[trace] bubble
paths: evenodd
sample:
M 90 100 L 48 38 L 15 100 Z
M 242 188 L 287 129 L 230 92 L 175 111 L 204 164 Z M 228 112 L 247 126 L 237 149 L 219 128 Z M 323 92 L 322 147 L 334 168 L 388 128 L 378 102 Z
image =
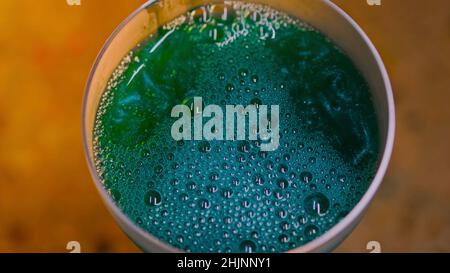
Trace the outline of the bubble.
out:
M 268 170 L 273 170 L 274 164 L 271 160 L 269 160 L 265 163 L 267 164 L 265 165 Z
M 241 152 L 248 153 L 250 149 L 250 143 L 247 141 L 242 141 L 240 142 L 239 142 L 238 146 L 238 150 Z
M 227 188 L 228 189 L 224 189 L 222 192 L 222 196 L 226 198 L 231 198 L 232 194 L 233 196 L 233 192 L 232 190 Z
M 286 218 L 288 214 L 284 209 L 282 209 L 278 210 L 278 213 L 277 213 L 279 217 L 284 219 L 285 218 Z
M 275 195 L 276 199 L 280 200 L 284 199 L 285 196 L 284 195 L 282 191 L 280 190 L 275 190 L 274 193 L 274 197 Z
M 180 196 L 180 200 L 183 201 L 187 201 L 189 198 L 188 194 L 184 193 L 183 192 Z
M 300 173 L 300 178 L 302 182 L 307 183 L 311 182 L 313 177 L 311 173 L 306 171 Z
M 298 222 L 302 225 L 306 224 L 307 222 L 307 218 L 304 216 L 302 215 L 298 217 Z
M 234 186 L 238 186 L 240 184 L 239 179 L 235 178 L 233 178 L 232 181 L 232 183 Z
M 202 198 L 204 199 L 200 199 L 199 202 L 199 206 L 203 209 L 209 209 L 211 205 L 208 199 Z
M 249 210 L 247 213 L 248 217 L 253 218 L 257 215 L 256 214 L 253 210 Z
M 280 235 L 278 239 L 279 239 L 280 242 L 284 244 L 284 243 L 288 243 L 289 241 L 289 237 L 287 235 L 283 234 L 281 235 Z
M 165 217 L 169 215 L 169 212 L 166 210 L 162 210 L 160 215 L 163 217 Z
M 251 78 L 252 82 L 256 84 L 259 80 L 259 77 L 256 75 L 252 75 Z
M 252 100 L 251 98 L 250 104 L 254 105 L 258 108 L 259 106 L 263 104 L 261 100 L 262 99 L 257 98 L 253 98 Z
M 141 152 L 141 156 L 144 157 L 149 157 L 150 155 L 150 151 L 147 149 L 143 149 Z
M 154 170 L 156 174 L 160 174 L 162 173 L 164 169 L 163 170 L 163 166 L 158 164 L 158 165 L 155 166 Z
M 253 241 L 249 240 L 244 240 L 240 245 L 240 250 L 245 253 L 254 253 L 256 250 L 256 245 Z
M 317 226 L 313 225 L 309 225 L 305 228 L 304 232 L 305 236 L 310 240 L 316 238 L 319 233 L 319 228 Z
M 244 199 L 241 204 L 242 204 L 242 207 L 247 208 L 251 207 L 249 206 L 251 205 L 249 200 L 248 199 Z
M 233 84 L 229 83 L 230 84 L 227 84 L 225 88 L 226 92 L 233 92 L 235 90 L 235 86 Z
M 211 181 L 215 181 L 219 180 L 219 174 L 216 172 L 212 172 L 209 177 Z
M 213 193 L 217 192 L 218 191 L 218 187 L 215 185 L 209 185 L 207 188 L 208 192 L 212 194 Z
M 196 189 L 196 183 L 192 181 L 190 183 L 189 181 L 186 185 L 186 187 L 188 190 L 192 190 Z
M 281 229 L 286 231 L 289 230 L 290 226 L 290 224 L 288 222 L 284 221 L 280 224 Z
M 285 164 L 280 164 L 278 169 L 280 173 L 287 173 L 288 171 L 288 166 Z
M 312 216 L 322 216 L 326 214 L 329 208 L 330 204 L 329 200 L 324 194 L 320 193 L 313 193 L 305 198 L 304 203 L 304 205 L 306 212 Z
M 342 183 L 344 183 L 346 180 L 346 176 L 344 175 L 339 175 L 338 177 L 338 181 Z
M 155 190 L 150 190 L 146 193 L 145 198 L 145 203 L 150 206 L 158 206 L 160 205 L 162 200 L 159 192 Z
M 205 153 L 210 152 L 211 148 L 210 143 L 207 141 L 203 141 L 199 142 L 198 146 L 198 150 L 203 153 Z
M 248 70 L 246 69 L 240 69 L 239 71 L 239 75 L 243 78 L 245 78 L 248 74 Z
M 175 178 L 171 180 L 171 185 L 173 186 L 177 186 L 179 184 L 179 180 L 176 178 Z
M 279 178 L 277 182 L 279 187 L 283 189 L 287 188 L 289 184 L 287 180 L 283 178 L 280 179 Z
M 174 159 L 174 154 L 172 153 L 168 153 L 166 157 L 166 158 L 170 161 Z
M 264 179 L 262 175 L 260 174 L 256 174 L 253 178 L 254 183 L 258 185 L 263 185 L 264 181 Z

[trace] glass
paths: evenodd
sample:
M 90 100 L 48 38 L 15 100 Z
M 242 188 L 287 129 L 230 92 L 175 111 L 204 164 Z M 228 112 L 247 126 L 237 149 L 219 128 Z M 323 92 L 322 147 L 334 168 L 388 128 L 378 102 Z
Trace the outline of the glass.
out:
M 377 51 L 369 39 L 357 24 L 344 12 L 334 4 L 326 0 L 257 0 L 252 2 L 269 5 L 274 8 L 306 21 L 329 37 L 349 55 L 363 74 L 370 86 L 375 106 L 379 120 L 381 153 L 378 169 L 370 186 L 360 201 L 345 218 L 325 233 L 312 241 L 288 252 L 318 252 L 331 251 L 350 233 L 360 220 L 383 179 L 392 151 L 395 126 L 395 115 L 393 97 L 390 82 L 384 65 Z M 161 241 L 157 238 L 138 227 L 118 208 L 104 188 L 98 175 L 94 162 L 93 137 L 93 130 L 98 103 L 112 73 L 124 56 L 140 42 L 153 33 L 161 26 L 182 14 L 194 8 L 205 4 L 220 3 L 224 1 L 180 0 L 163 0 L 159 1 L 151 0 L 140 7 L 119 25 L 102 48 L 92 68 L 86 87 L 82 113 L 83 144 L 89 168 L 96 186 L 107 207 L 125 233 L 140 247 L 145 251 L 154 252 L 181 252 L 181 250 Z

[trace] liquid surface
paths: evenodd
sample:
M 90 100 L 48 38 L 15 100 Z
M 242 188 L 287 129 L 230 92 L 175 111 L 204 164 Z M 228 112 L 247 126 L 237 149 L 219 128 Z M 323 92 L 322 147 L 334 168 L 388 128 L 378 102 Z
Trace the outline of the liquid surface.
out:
M 161 240 L 183 250 L 194 252 L 282 252 L 302 245 L 321 235 L 341 220 L 358 202 L 368 187 L 374 173 L 378 156 L 378 135 L 377 120 L 367 84 L 350 59 L 322 34 L 298 20 L 266 7 L 233 2 L 226 5 L 205 6 L 188 13 L 160 29 L 126 56 L 111 78 L 99 105 L 94 133 L 96 167 L 104 185 L 121 210 L 136 224 Z M 260 141 L 174 141 L 171 136 L 171 126 L 176 119 L 170 117 L 171 108 L 179 103 L 191 106 L 194 96 L 203 98 L 204 104 L 280 105 L 280 146 L 276 151 L 264 152 L 259 149 Z

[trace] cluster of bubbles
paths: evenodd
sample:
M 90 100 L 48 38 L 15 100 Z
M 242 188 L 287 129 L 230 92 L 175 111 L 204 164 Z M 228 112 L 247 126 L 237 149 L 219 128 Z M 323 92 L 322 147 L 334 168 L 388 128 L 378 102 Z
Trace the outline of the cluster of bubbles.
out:
M 191 87 L 174 99 L 169 93 L 168 83 L 151 78 L 159 76 L 143 69 L 136 77 L 135 69 L 153 57 L 163 62 L 178 62 L 180 67 L 170 63 L 171 72 L 180 77 L 184 60 L 163 59 L 164 42 L 160 44 L 161 49 L 150 51 L 159 41 L 154 37 L 136 51 L 136 62 L 104 96 L 100 104 L 95 131 L 96 160 L 98 171 L 107 190 L 123 212 L 142 228 L 167 243 L 189 252 L 282 252 L 302 245 L 321 235 L 342 219 L 354 207 L 366 190 L 374 172 L 376 148 L 365 164 L 355 164 L 354 155 L 349 158 L 337 149 L 327 131 L 320 129 L 336 121 L 317 117 L 313 126 L 308 122 L 312 116 L 319 117 L 323 114 L 316 109 L 323 107 L 322 101 L 313 98 L 298 81 L 297 74 L 302 72 L 298 66 L 315 65 L 315 58 L 305 59 L 301 52 L 289 59 L 280 58 L 278 53 L 285 49 L 283 34 L 288 31 L 289 36 L 302 41 L 304 50 L 314 46 L 321 34 L 286 15 L 262 6 L 238 4 L 228 5 L 227 16 L 216 16 L 214 20 L 208 18 L 203 12 L 218 10 L 208 6 L 192 11 L 164 31 L 174 31 L 174 35 L 188 34 L 190 38 L 195 80 Z M 141 108 L 159 96 L 174 102 L 167 105 L 182 103 L 192 106 L 193 96 L 201 96 L 205 104 L 280 105 L 280 146 L 275 152 L 260 151 L 261 141 L 174 141 L 169 134 L 173 120 L 169 115 L 161 115 L 157 124 L 148 125 Z M 211 25 L 231 30 L 237 22 L 247 30 L 244 35 L 226 43 L 204 39 L 212 34 L 204 30 Z M 145 132 L 147 138 L 125 145 L 116 141 L 107 124 L 115 124 L 119 127 L 134 124 L 122 130 L 128 132 Z M 338 60 L 343 54 L 324 38 L 322 46 L 324 52 Z M 274 27 L 275 35 L 261 39 L 261 25 Z M 352 104 L 363 104 L 350 91 L 344 99 Z M 370 96 L 364 85 L 358 85 L 358 92 Z M 133 92 L 133 88 L 146 91 L 138 96 Z M 340 75 L 354 72 L 343 67 Z M 113 121 L 109 112 L 119 113 Z M 132 78 L 136 78 L 134 85 L 128 86 Z M 198 21 L 188 20 L 195 14 Z M 256 17 L 265 24 L 255 23 Z M 312 35 L 311 40 L 305 39 L 305 35 Z M 189 86 L 190 79 L 186 78 L 185 83 Z M 344 113 L 355 109 L 342 109 Z M 225 40 L 233 36 L 221 36 Z

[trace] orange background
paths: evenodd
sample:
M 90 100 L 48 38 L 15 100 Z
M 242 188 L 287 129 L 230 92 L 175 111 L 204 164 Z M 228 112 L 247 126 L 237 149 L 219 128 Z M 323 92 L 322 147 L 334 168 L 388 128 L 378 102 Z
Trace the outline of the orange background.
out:
M 81 140 L 81 105 L 85 82 L 92 64 L 103 43 L 118 24 L 144 1 L 140 0 L 113 1 L 107 0 L 82 0 L 82 6 L 68 6 L 65 0 L 1 0 L 0 5 L 0 252 L 66 252 L 66 242 L 74 240 L 79 241 L 83 252 L 120 252 L 139 251 L 119 229 L 101 201 L 92 182 L 85 163 Z M 367 241 L 377 240 L 381 243 L 382 251 L 450 251 L 450 88 L 450 0 L 382 0 L 381 7 L 369 7 L 364 0 L 334 0 L 362 26 L 379 50 L 389 70 L 395 94 L 397 113 L 397 137 L 392 161 L 386 179 L 363 221 L 337 251 L 366 251 Z

